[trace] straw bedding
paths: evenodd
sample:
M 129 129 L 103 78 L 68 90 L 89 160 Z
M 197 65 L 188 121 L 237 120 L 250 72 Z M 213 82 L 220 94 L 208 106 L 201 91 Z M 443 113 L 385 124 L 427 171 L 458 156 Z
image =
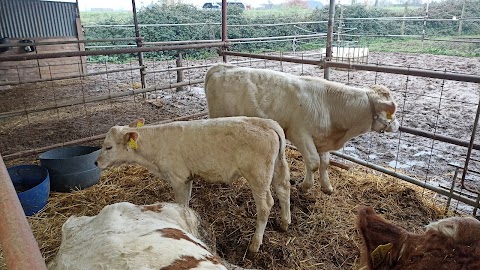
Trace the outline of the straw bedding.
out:
M 412 231 L 419 231 L 432 220 L 440 218 L 442 212 L 434 203 L 433 195 L 413 185 L 407 185 L 399 180 L 361 167 L 355 167 L 348 172 L 331 166 L 330 175 L 335 191 L 332 195 L 322 194 L 318 182 L 308 194 L 299 193 L 292 185 L 291 198 L 292 223 L 287 232 L 281 232 L 279 228 L 280 210 L 277 200 L 272 210 L 264 237 L 264 242 L 258 254 L 252 255 L 245 253 L 254 231 L 255 217 L 255 206 L 251 193 L 244 180 L 240 180 L 231 185 L 211 184 L 199 179 L 195 179 L 190 206 L 198 212 L 211 231 L 216 240 L 216 249 L 219 255 L 231 263 L 250 268 L 273 269 L 358 269 L 360 238 L 354 226 L 354 215 L 351 210 L 358 204 L 371 205 L 386 218 Z M 96 215 L 104 206 L 118 202 L 127 201 L 137 204 L 148 204 L 160 201 L 173 201 L 173 192 L 168 183 L 155 177 L 142 167 L 134 166 L 126 166 L 103 171 L 99 184 L 87 189 L 66 194 L 53 193 L 44 212 L 28 219 L 47 263 L 55 256 L 61 241 L 61 225 L 72 215 Z M 287 148 L 292 180 L 298 182 L 302 180 L 304 175 L 304 166 L 299 152 Z M 4 260 L 0 260 L 0 270 Z

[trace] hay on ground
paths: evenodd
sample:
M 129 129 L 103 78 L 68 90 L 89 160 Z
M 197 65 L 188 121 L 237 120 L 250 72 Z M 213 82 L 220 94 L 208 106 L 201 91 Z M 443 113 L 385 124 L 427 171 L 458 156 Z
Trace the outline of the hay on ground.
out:
M 360 238 L 354 226 L 354 215 L 352 210 L 358 203 L 373 206 L 378 213 L 411 231 L 422 231 L 424 225 L 441 217 L 442 212 L 434 203 L 433 196 L 422 189 L 399 180 L 362 167 L 356 167 L 348 172 L 331 166 L 329 175 L 336 192 L 331 195 L 322 194 L 317 180 L 313 189 L 307 194 L 299 193 L 296 186 L 292 186 L 291 197 L 292 223 L 287 232 L 281 232 L 279 227 L 280 211 L 277 200 L 272 210 L 264 237 L 264 242 L 258 254 L 250 256 L 246 253 L 249 242 L 253 234 L 256 214 L 255 206 L 251 193 L 244 180 L 240 180 L 231 185 L 206 183 L 206 181 L 195 179 L 190 206 L 197 211 L 211 230 L 216 239 L 216 252 L 231 263 L 250 268 L 275 269 L 356 269 L 359 256 Z M 173 191 L 167 182 L 156 178 L 144 168 L 137 166 L 125 166 L 104 171 L 99 184 L 85 190 L 68 193 L 52 193 L 45 211 L 28 219 L 32 229 L 47 262 L 53 259 L 61 242 L 61 226 L 69 216 L 95 215 L 106 205 L 126 201 L 136 204 L 149 204 L 159 201 L 173 201 Z M 290 165 L 292 181 L 300 182 L 304 175 L 304 165 L 299 152 L 287 148 L 287 155 Z

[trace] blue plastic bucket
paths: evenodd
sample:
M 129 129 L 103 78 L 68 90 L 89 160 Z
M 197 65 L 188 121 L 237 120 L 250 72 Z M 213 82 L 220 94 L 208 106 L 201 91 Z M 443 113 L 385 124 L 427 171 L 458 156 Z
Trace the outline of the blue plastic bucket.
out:
M 50 188 L 50 180 L 48 170 L 42 166 L 34 165 L 18 165 L 7 169 L 18 196 L 20 202 L 25 213 L 25 215 L 30 216 L 38 212 L 47 204 Z
M 101 170 L 94 164 L 101 150 L 99 147 L 83 146 L 72 146 L 53 149 L 44 153 L 39 156 L 40 164 L 44 167 L 48 169 L 50 175 L 51 189 L 52 191 L 63 192 L 70 192 L 73 190 L 78 190 L 87 188 L 99 182 Z

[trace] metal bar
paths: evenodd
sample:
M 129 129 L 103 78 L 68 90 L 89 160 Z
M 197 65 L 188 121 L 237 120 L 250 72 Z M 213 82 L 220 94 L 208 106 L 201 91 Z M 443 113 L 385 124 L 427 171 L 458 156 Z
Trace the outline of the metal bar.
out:
M 146 88 L 145 68 L 144 61 L 143 52 L 139 51 L 141 52 L 138 52 L 138 58 L 139 64 L 142 68 L 140 70 L 141 86 L 142 88 Z M 135 34 L 136 38 L 140 38 L 141 37 L 140 32 L 138 25 L 137 11 L 136 8 L 135 0 L 132 0 L 132 9 L 134 22 L 135 30 Z M 142 44 L 140 39 L 136 39 L 136 44 L 138 48 L 142 48 Z
M 97 55 L 102 55 L 123 54 L 127 53 L 150 52 L 162 51 L 175 50 L 183 50 L 204 48 L 217 47 L 227 46 L 227 44 L 223 42 L 213 42 L 215 43 L 192 44 L 183 45 L 161 46 L 149 47 L 133 48 L 102 50 L 83 51 L 61 52 L 55 53 L 33 54 L 18 55 L 6 56 L 0 57 L 0 62 L 5 61 L 17 61 L 37 59 L 57 58 L 66 57 L 88 56 Z
M 176 41 L 158 42 L 143 42 L 143 45 L 170 45 L 187 44 L 191 44 L 208 43 L 217 42 L 221 42 L 221 40 L 187 40 L 183 41 Z
M 454 189 L 455 185 L 455 181 L 458 175 L 459 168 L 455 168 L 455 172 L 453 177 L 451 186 L 449 192 L 451 194 L 453 194 Z M 451 196 L 449 195 L 446 203 L 446 207 L 445 212 L 448 212 L 450 206 L 451 200 Z
M 88 43 L 108 42 L 123 41 L 139 40 L 143 40 L 144 39 L 140 37 L 138 38 L 122 38 L 100 39 L 80 40 L 76 40 L 66 41 L 68 40 L 60 41 L 41 42 L 27 43 L 16 43 L 4 44 L 0 44 L 0 48 L 5 47 L 20 47 L 28 45 L 38 46 L 43 45 L 52 45 L 67 44 Z
M 399 130 L 406 133 L 423 137 L 428 138 L 435 140 L 452 144 L 459 146 L 465 147 L 469 147 L 470 144 L 469 141 L 459 139 L 447 136 L 436 134 L 429 132 L 417 129 L 401 126 Z M 472 144 L 472 148 L 476 150 L 480 150 L 480 145 L 476 144 Z
M 23 151 L 4 156 L 4 160 L 9 160 L 23 157 L 41 153 L 55 148 L 67 146 L 72 145 L 76 145 L 81 143 L 85 143 L 99 140 L 104 139 L 106 134 L 102 134 L 93 136 L 56 144 L 40 148 Z M 161 121 L 153 124 L 163 124 L 172 122 L 177 121 L 181 121 L 204 116 L 209 115 L 205 111 L 204 113 L 200 113 L 184 116 L 174 118 Z M 36 269 L 34 268 L 24 268 L 27 269 Z
M 14 187 L 3 160 L 0 154 L 0 217 L 0 244 L 2 248 L 3 257 L 5 258 L 7 269 L 12 270 L 37 269 L 47 269 L 43 258 L 40 252 L 38 244 L 35 239 L 28 223 Z
M 315 60 L 310 60 L 280 56 L 269 56 L 265 55 L 244 53 L 226 51 L 221 54 L 251 58 L 263 59 L 296 63 L 310 64 L 325 67 L 332 67 L 350 69 L 359 70 L 374 71 L 386 73 L 398 74 L 434 78 L 467 82 L 480 83 L 480 76 L 464 74 L 445 72 L 425 70 L 419 69 L 396 67 L 375 65 L 347 63 L 329 61 Z
M 39 112 L 76 105 L 85 104 L 107 100 L 112 98 L 116 98 L 145 93 L 157 90 L 173 88 L 195 84 L 203 83 L 204 82 L 203 78 L 186 82 L 180 83 L 176 83 L 145 88 L 138 90 L 132 89 L 129 91 L 115 93 L 103 96 L 90 97 L 83 99 L 76 99 L 67 101 L 59 102 L 52 104 L 44 106 L 27 108 L 23 109 L 0 113 L 0 119 L 12 117 L 17 116 L 26 115 L 30 113 L 34 113 Z
M 227 42 L 227 0 L 222 0 L 222 8 L 221 13 L 222 11 L 221 32 L 221 39 L 223 43 Z M 224 54 L 222 54 L 222 58 L 224 63 L 228 62 L 227 61 L 227 56 Z M 226 49 L 227 48 L 223 47 L 221 49 L 222 53 L 224 51 L 226 51 Z
M 469 191 L 479 194 L 479 192 L 478 191 L 474 191 L 466 187 L 464 183 L 466 175 L 468 172 L 468 167 L 470 160 L 472 151 L 474 144 L 476 132 L 477 129 L 480 116 L 480 99 L 477 108 L 474 123 L 472 130 L 470 141 L 468 148 L 461 179 L 461 186 Z
M 441 39 L 437 39 L 425 38 L 425 40 L 434 41 L 450 42 L 457 43 L 466 43 L 479 44 L 480 42 L 480 40 L 455 40 Z
M 415 76 L 424 77 L 443 79 L 467 82 L 480 83 L 480 76 L 474 75 L 463 74 L 446 72 L 434 71 L 418 69 L 397 67 L 381 66 L 372 65 L 364 64 L 354 64 L 337 62 L 333 62 L 329 61 L 324 63 L 326 67 L 333 67 L 349 69 L 374 71 L 386 73 L 399 74 Z
M 278 61 L 282 61 L 286 62 L 304 64 L 309 64 L 314 65 L 321 66 L 323 65 L 323 61 L 319 60 L 310 60 L 297 58 L 281 56 L 276 56 L 264 55 L 245 53 L 235 52 L 229 51 L 225 51 L 221 53 L 225 55 L 226 55 L 243 57 L 261 59 Z
M 427 183 L 406 175 L 392 171 L 381 166 L 353 157 L 346 155 L 336 151 L 334 151 L 330 153 L 332 154 L 364 166 L 381 172 L 403 180 L 426 189 L 428 189 L 442 195 L 447 196 L 451 196 L 451 198 L 475 207 L 476 205 L 476 201 L 466 198 L 456 194 L 450 194 L 450 192 L 440 187 L 437 187 Z
M 314 34 L 298 35 L 282 36 L 270 37 L 266 37 L 248 38 L 244 38 L 228 39 L 229 42 L 243 41 L 247 41 L 266 40 L 285 39 L 297 38 L 310 37 L 324 37 L 328 34 L 321 33 L 323 34 Z
M 330 0 L 329 9 L 329 16 L 327 30 L 326 51 L 325 61 L 331 61 L 332 59 L 333 54 L 332 50 L 333 44 L 334 19 L 335 11 L 335 0 Z M 330 68 L 327 66 L 325 66 L 324 73 L 324 79 L 329 80 L 330 78 Z
M 34 83 L 52 81 L 70 79 L 87 77 L 106 74 L 113 73 L 128 71 L 140 69 L 143 67 L 133 67 L 131 68 L 127 68 L 111 70 L 106 71 L 94 72 L 86 74 L 80 75 L 73 75 L 67 76 L 57 77 L 50 79 L 40 79 L 27 81 L 11 82 L 4 82 L 0 83 L 0 86 L 9 85 L 11 86 L 32 83 Z

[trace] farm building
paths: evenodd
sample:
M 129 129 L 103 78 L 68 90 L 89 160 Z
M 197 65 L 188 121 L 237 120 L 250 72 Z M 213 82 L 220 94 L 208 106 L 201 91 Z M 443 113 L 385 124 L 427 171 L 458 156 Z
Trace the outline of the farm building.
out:
M 77 42 L 83 39 L 83 33 L 76 3 L 26 0 L 19 1 L 11 0 L 2 0 L 0 4 L 2 15 L 0 21 L 0 36 L 2 44 L 9 43 L 10 47 L 1 47 L 1 56 L 21 56 L 56 52 L 54 53 L 77 51 L 84 51 L 84 44 Z M 0 75 L 2 83 L 46 79 L 70 75 L 81 75 L 85 72 L 86 57 L 76 57 L 49 59 L 36 59 L 20 61 L 5 61 L 0 64 Z
M 462 3 L 452 3 L 450 10 L 458 11 L 458 19 L 438 18 L 442 4 L 419 8 L 406 17 L 357 6 L 336 5 L 314 10 L 289 10 L 265 15 L 264 11 L 228 9 L 225 0 L 221 11 L 197 8 L 186 4 L 155 4 L 139 7 L 140 1 L 132 0 L 132 12 L 107 13 L 106 18 L 94 21 L 79 11 L 77 3 L 30 0 L 0 0 L 0 37 L 5 37 L 0 58 L 0 217 L 0 242 L 0 269 L 43 269 L 54 261 L 62 244 L 62 226 L 70 216 L 99 216 L 104 207 L 127 202 L 143 207 L 160 202 L 175 202 L 172 185 L 143 166 L 133 165 L 103 169 L 102 173 L 94 163 L 107 133 L 112 126 L 128 124 L 138 118 L 144 118 L 146 126 L 210 118 L 204 86 L 206 73 L 214 64 L 226 62 L 237 66 L 326 79 L 360 89 L 367 89 L 379 83 L 389 89 L 396 103 L 395 119 L 400 123 L 398 132 L 367 132 L 350 139 L 330 156 L 328 173 L 334 192 L 327 195 L 321 185 L 321 171 L 313 173 L 314 185 L 308 192 L 302 192 L 299 185 L 308 173 L 301 148 L 288 141 L 286 156 L 290 171 L 291 190 L 290 194 L 291 224 L 285 232 L 281 227 L 282 209 L 276 196 L 267 224 L 259 252 L 252 254 L 247 251 L 255 229 L 257 210 L 252 192 L 245 179 L 240 179 L 228 185 L 194 177 L 190 205 L 204 223 L 198 226 L 210 232 L 206 245 L 218 258 L 238 267 L 252 269 L 359 269 L 363 242 L 355 224 L 355 210 L 358 205 L 369 205 L 379 214 L 410 232 L 424 232 L 424 225 L 447 216 L 471 216 L 478 219 L 480 171 L 477 130 L 480 117 L 479 92 L 478 16 L 462 11 Z M 26 217 L 18 198 L 25 191 L 13 184 L 12 168 L 27 165 L 43 168 L 67 159 L 62 157 L 54 159 L 49 156 L 80 147 L 89 150 L 73 156 L 74 165 L 60 165 L 62 169 L 75 169 L 90 176 L 88 185 L 74 184 L 65 191 L 57 187 L 56 175 L 49 167 L 50 185 L 47 203 Z M 335 104 L 353 117 L 361 114 L 342 104 Z M 360 8 L 365 18 L 353 17 Z M 436 36 L 435 28 L 448 37 Z M 75 178 L 65 172 L 67 182 Z M 295 102 L 288 100 L 285 109 Z

